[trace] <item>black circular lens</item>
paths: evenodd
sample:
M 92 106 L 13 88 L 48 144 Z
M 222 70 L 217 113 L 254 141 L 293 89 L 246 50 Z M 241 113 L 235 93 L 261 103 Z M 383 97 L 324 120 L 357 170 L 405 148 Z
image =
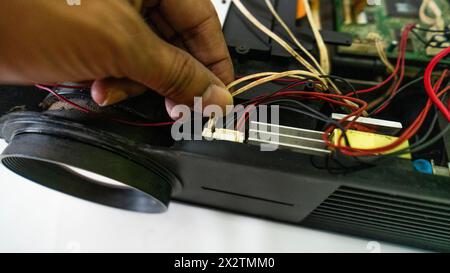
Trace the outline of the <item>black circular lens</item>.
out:
M 20 175 L 35 182 L 58 191 L 93 202 L 117 208 L 140 212 L 155 213 L 163 212 L 167 210 L 172 192 L 172 186 L 171 175 L 164 169 L 157 166 L 149 168 L 111 151 L 88 144 L 64 138 L 40 134 L 26 133 L 15 136 L 3 153 L 1 161 L 7 168 Z

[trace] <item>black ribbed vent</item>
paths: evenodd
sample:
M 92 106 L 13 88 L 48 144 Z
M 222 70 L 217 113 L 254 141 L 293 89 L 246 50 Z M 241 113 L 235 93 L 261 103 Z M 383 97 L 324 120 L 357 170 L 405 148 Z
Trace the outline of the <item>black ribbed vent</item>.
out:
M 450 206 L 416 199 L 347 187 L 341 187 L 328 198 L 305 219 L 304 223 L 308 225 L 343 230 L 347 230 L 353 233 L 364 234 L 371 236 L 375 235 L 379 238 L 397 238 L 402 241 L 411 241 L 420 242 L 420 245 L 429 245 L 438 249 L 446 249 L 450 250 Z

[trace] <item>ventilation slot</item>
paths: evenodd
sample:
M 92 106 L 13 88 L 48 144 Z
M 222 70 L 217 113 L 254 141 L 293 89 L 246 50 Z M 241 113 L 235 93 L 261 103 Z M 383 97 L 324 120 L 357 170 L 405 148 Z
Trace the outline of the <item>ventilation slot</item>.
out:
M 348 230 L 358 234 L 377 235 L 381 238 L 384 236 L 405 240 L 414 241 L 438 247 L 441 249 L 450 249 L 450 206 L 426 201 L 347 187 L 341 187 L 317 208 L 305 219 L 304 224 L 325 228 L 336 228 L 340 230 Z

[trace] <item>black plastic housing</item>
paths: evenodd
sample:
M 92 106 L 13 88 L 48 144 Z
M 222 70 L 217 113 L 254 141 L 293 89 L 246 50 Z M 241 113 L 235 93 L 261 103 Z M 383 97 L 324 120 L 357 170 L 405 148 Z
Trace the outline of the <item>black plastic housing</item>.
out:
M 85 115 L 74 110 L 48 110 L 42 108 L 41 101 L 51 105 L 51 98 L 34 88 L 2 87 L 0 91 L 0 112 L 3 116 L 0 122 L 0 134 L 9 144 L 1 158 L 3 164 L 20 175 L 52 189 L 97 203 L 123 209 L 144 212 L 162 212 L 166 210 L 171 199 L 198 205 L 294 224 L 335 231 L 439 251 L 450 251 L 450 178 L 423 174 L 413 171 L 410 162 L 402 160 L 390 160 L 374 166 L 345 174 L 331 174 L 326 170 L 315 167 L 310 156 L 291 151 L 261 152 L 258 146 L 220 141 L 191 141 L 173 142 L 170 137 L 170 128 L 138 128 L 115 123 L 109 120 Z M 270 56 L 271 45 L 268 50 L 262 43 L 256 54 L 240 54 L 234 58 L 237 73 L 248 74 L 253 72 L 285 70 L 299 67 L 293 62 Z M 107 110 L 113 114 L 128 119 L 140 118 L 147 120 L 162 121 L 165 117 L 162 99 L 148 94 Z M 120 187 L 95 181 L 70 170 L 67 166 L 76 167 L 117 180 L 129 187 Z M 79 94 L 70 96 L 69 99 L 89 100 L 88 96 Z M 258 90 L 247 96 L 253 96 L 266 90 Z M 275 90 L 276 85 L 266 86 L 267 90 Z M 233 26 L 229 18 L 225 28 Z M 242 27 L 242 22 L 234 23 Z M 238 99 L 249 99 L 244 96 Z
M 312 165 L 310 156 L 289 151 L 261 152 L 257 146 L 219 141 L 180 141 L 169 147 L 153 146 L 148 143 L 137 142 L 122 136 L 46 114 L 31 112 L 19 112 L 10 114 L 2 118 L 2 135 L 10 144 L 2 156 L 2 163 L 16 173 L 50 188 L 91 201 L 123 209 L 145 212 L 160 212 L 165 210 L 170 198 L 181 201 L 275 220 L 344 232 L 379 240 L 385 240 L 440 251 L 450 251 L 450 178 L 421 174 L 413 171 L 411 165 L 402 160 L 389 161 L 363 170 L 341 175 L 331 174 Z M 101 184 L 68 171 L 61 164 L 82 168 L 112 178 L 134 189 L 119 189 L 115 186 Z

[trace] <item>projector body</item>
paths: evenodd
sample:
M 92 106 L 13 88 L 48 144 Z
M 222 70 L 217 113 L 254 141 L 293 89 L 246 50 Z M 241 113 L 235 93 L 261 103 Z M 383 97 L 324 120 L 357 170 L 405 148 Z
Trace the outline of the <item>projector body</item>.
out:
M 59 102 L 53 97 L 33 87 L 0 87 L 0 134 L 9 144 L 1 156 L 1 162 L 12 171 L 46 187 L 89 201 L 121 209 L 148 213 L 165 212 L 172 200 L 279 221 L 339 232 L 439 251 L 450 251 L 450 182 L 448 177 L 422 174 L 414 171 L 409 160 L 392 159 L 367 168 L 339 174 L 333 173 L 331 163 L 291 150 L 262 152 L 259 146 L 246 143 L 199 140 L 173 142 L 169 127 L 137 127 L 117 123 L 98 116 L 86 115 Z M 282 71 L 298 69 L 298 65 L 266 37 L 252 28 L 233 6 L 223 27 L 238 76 L 264 71 Z M 151 92 L 111 107 L 100 109 L 90 99 L 88 90 L 72 90 L 58 89 L 57 93 L 94 111 L 130 120 L 162 121 L 168 118 L 165 112 L 164 99 Z M 426 100 L 425 94 L 413 94 L 416 99 L 387 112 L 388 117 L 409 124 L 407 114 L 421 100 Z M 263 1 L 247 0 L 248 7 L 270 28 L 280 30 L 265 10 Z M 279 120 L 282 124 L 308 129 L 317 129 L 318 125 L 310 119 L 292 115 L 285 115 Z M 279 88 L 276 84 L 269 84 L 235 98 L 238 103 Z M 325 39 L 330 44 L 344 45 L 349 43 L 348 35 L 334 33 L 324 29 Z M 296 10 L 288 6 L 296 1 L 279 1 L 279 11 L 287 17 Z M 356 70 L 335 63 L 334 71 L 342 76 L 348 76 Z M 76 169 L 102 176 L 121 183 L 113 184 L 93 179 Z M 373 66 L 367 66 L 367 70 L 359 69 L 357 75 L 365 79 L 375 76 Z M 300 36 L 306 47 L 313 50 L 314 46 L 307 31 Z M 444 153 L 450 144 L 442 142 L 432 149 Z M 295 27 L 295 20 L 287 20 L 287 25 Z M 323 105 L 311 105 L 322 111 Z M 354 60 L 356 66 L 361 64 Z
M 258 146 L 224 141 L 181 141 L 168 146 L 158 146 L 143 142 L 96 127 L 95 123 L 104 124 L 102 120 L 94 121 L 88 126 L 57 114 L 20 111 L 8 114 L 2 118 L 2 135 L 10 144 L 2 154 L 2 163 L 11 170 L 46 187 L 90 201 L 122 209 L 144 212 L 165 212 L 171 199 L 183 202 L 290 223 L 352 234 L 373 239 L 390 241 L 435 250 L 446 251 L 450 249 L 449 223 L 450 203 L 450 183 L 447 177 L 416 173 L 405 160 L 394 160 L 363 170 L 341 175 L 331 174 L 314 166 L 309 155 L 287 150 L 261 152 Z M 99 174 L 123 183 L 126 187 L 108 184 L 90 179 L 73 171 L 68 166 Z

